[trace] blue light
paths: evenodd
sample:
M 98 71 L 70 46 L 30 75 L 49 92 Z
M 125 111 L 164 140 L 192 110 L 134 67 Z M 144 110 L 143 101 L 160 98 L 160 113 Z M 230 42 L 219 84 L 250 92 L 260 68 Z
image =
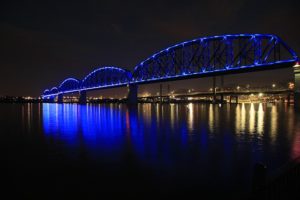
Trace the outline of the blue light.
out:
M 78 84 L 81 82 L 77 79 L 73 78 L 68 78 L 66 79 L 60 84 L 58 88 L 60 88 L 67 82 L 74 82 Z
M 188 76 L 192 75 L 212 73 L 220 71 L 230 71 L 238 69 L 242 69 L 252 67 L 256 67 L 267 66 L 275 64 L 295 62 L 299 60 L 295 52 L 282 41 L 278 36 L 269 34 L 226 34 L 228 35 L 223 35 L 206 37 L 198 38 L 173 45 L 154 54 L 138 64 L 134 69 L 133 74 L 129 71 L 118 67 L 108 66 L 101 67 L 96 69 L 90 73 L 81 81 L 73 78 L 69 78 L 65 80 L 60 84 L 58 88 L 54 87 L 50 90 L 45 90 L 42 96 L 43 98 L 54 97 L 60 94 L 64 94 L 89 90 L 96 89 L 124 86 L 128 85 L 130 83 L 150 82 L 154 80 L 167 80 L 176 77 L 184 77 L 188 78 Z M 208 66 L 210 65 L 210 61 L 204 61 L 204 66 L 200 66 L 202 71 L 190 73 L 182 72 L 182 74 L 169 75 L 169 72 L 163 75 L 158 77 L 154 77 L 149 74 L 145 76 L 143 73 L 147 72 L 148 65 L 165 55 L 173 57 L 177 52 L 178 48 L 185 48 L 186 45 L 196 43 L 200 45 L 205 49 L 202 53 L 206 60 L 207 52 L 209 56 L 209 41 L 212 41 L 222 39 L 224 40 L 226 44 L 229 39 L 238 39 L 240 38 L 247 38 L 253 42 L 260 38 L 267 39 L 270 44 L 275 40 L 275 45 L 280 44 L 292 55 L 293 59 L 283 60 L 274 60 L 274 62 L 267 62 L 268 54 L 264 57 L 262 63 L 257 60 L 255 60 L 253 64 L 245 65 L 247 66 L 240 66 L 240 60 L 236 61 L 238 66 L 230 66 L 233 62 L 229 65 L 228 64 L 224 65 L 223 69 L 219 69 L 211 70 Z M 85 85 L 85 82 L 96 73 L 104 71 L 104 73 L 109 72 L 111 76 L 112 73 L 118 72 L 121 77 L 116 82 L 110 82 L 96 83 L 99 85 L 93 86 L 89 85 Z M 65 84 L 70 83 L 74 82 L 75 84 L 67 89 L 61 89 Z M 173 54 L 168 55 L 169 51 L 174 49 Z M 172 60 L 174 66 L 177 61 Z M 135 77 L 136 74 L 139 77 Z
M 46 95 L 49 94 L 50 90 L 49 89 L 45 89 L 43 93 L 43 95 L 46 94 Z
M 58 88 L 56 87 L 52 87 L 50 91 L 53 92 L 51 91 L 58 90 Z

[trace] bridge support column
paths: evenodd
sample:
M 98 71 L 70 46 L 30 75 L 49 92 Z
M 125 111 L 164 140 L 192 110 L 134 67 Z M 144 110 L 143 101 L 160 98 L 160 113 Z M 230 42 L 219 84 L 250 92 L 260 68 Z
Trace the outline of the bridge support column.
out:
M 224 93 L 223 95 L 224 89 L 224 77 L 222 74 L 221 79 L 221 84 L 220 89 L 221 93 L 220 98 L 221 103 L 224 103 Z
M 137 104 L 138 102 L 137 93 L 138 95 L 138 86 L 135 84 L 129 84 L 128 89 L 127 103 L 132 104 Z
M 214 75 L 213 80 L 213 103 L 217 102 L 216 101 L 216 78 Z
M 287 96 L 287 101 L 288 105 L 290 105 L 291 95 L 290 91 Z
M 238 103 L 238 95 L 234 96 L 231 96 L 230 94 L 230 100 L 229 101 L 231 105 L 232 101 L 233 97 L 235 99 L 234 103 Z
M 293 66 L 294 70 L 294 79 L 295 83 L 294 88 L 294 106 L 296 111 L 300 111 L 300 65 L 299 63 L 295 63 L 297 64 Z
M 80 91 L 79 96 L 79 102 L 80 104 L 84 104 L 88 101 L 85 100 L 87 99 L 86 96 L 86 92 L 87 91 L 84 90 Z
M 57 103 L 63 103 L 63 94 L 58 94 L 57 99 Z
M 224 95 L 222 94 L 221 93 L 220 98 L 221 103 L 224 103 Z
M 163 86 L 164 85 L 160 84 L 160 89 L 159 94 L 160 98 L 160 102 L 162 102 L 162 92 Z

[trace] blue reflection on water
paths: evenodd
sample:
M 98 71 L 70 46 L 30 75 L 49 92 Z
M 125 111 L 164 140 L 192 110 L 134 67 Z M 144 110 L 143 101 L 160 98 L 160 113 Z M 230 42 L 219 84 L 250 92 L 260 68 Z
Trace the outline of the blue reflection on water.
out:
M 43 125 L 45 132 L 48 136 L 58 140 L 65 145 L 76 146 L 90 149 L 89 154 L 99 153 L 92 150 L 103 149 L 106 151 L 111 151 L 119 149 L 123 141 L 123 132 L 126 128 L 126 116 L 122 110 L 118 109 L 118 105 L 114 104 L 106 105 L 88 105 L 66 104 L 43 104 Z
M 179 177 L 178 184 L 185 179 L 195 179 L 205 185 L 213 176 L 215 181 L 211 187 L 218 186 L 245 189 L 250 183 L 250 178 L 252 171 L 252 166 L 257 162 L 269 163 L 269 167 L 274 169 L 289 159 L 292 138 L 294 133 L 294 120 L 293 113 L 281 105 L 266 105 L 258 104 L 217 106 L 196 104 L 180 105 L 141 104 L 133 107 L 120 104 L 81 105 L 75 104 L 43 104 L 43 125 L 44 131 L 48 138 L 55 142 L 53 146 L 58 146 L 65 153 L 79 159 L 85 158 L 99 162 L 113 163 L 117 165 L 127 165 L 131 158 L 147 169 L 151 169 L 153 174 L 159 174 L 160 180 L 165 176 Z M 278 119 L 286 120 L 284 123 L 277 123 Z M 295 145 L 293 152 L 298 152 L 299 148 Z
M 61 138 L 65 138 L 69 143 L 73 143 L 77 140 L 76 138 L 78 130 L 78 110 L 77 106 L 72 105 L 68 104 L 43 104 L 43 126 L 46 134 L 55 136 L 56 139 L 56 137 Z

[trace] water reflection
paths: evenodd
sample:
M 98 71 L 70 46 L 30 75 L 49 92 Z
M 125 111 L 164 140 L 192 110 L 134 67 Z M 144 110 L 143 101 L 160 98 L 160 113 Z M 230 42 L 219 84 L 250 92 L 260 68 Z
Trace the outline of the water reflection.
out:
M 214 105 L 210 104 L 209 106 L 209 110 L 208 114 L 209 118 L 209 126 L 210 132 L 214 132 L 215 123 L 214 110 Z
M 271 112 L 271 119 L 270 126 L 271 126 L 270 128 L 271 142 L 274 143 L 276 138 L 278 127 L 278 123 L 277 125 L 278 119 L 278 114 L 277 107 L 274 103 L 274 105 L 272 105 Z
M 237 137 L 242 134 L 254 134 L 263 135 L 266 130 L 271 137 L 271 142 L 275 142 L 278 131 L 278 121 L 283 105 L 279 111 L 279 105 L 264 106 L 264 104 L 239 104 L 235 106 L 227 105 L 221 107 L 213 105 L 200 105 L 190 103 L 186 105 L 172 104 L 160 105 L 162 104 L 144 104 L 140 105 L 133 111 L 124 105 L 108 104 L 110 105 L 88 105 L 66 104 L 43 104 L 42 110 L 43 116 L 43 125 L 45 133 L 59 136 L 66 141 L 72 138 L 75 142 L 75 138 L 71 136 L 81 132 L 86 139 L 98 137 L 104 137 L 114 142 L 114 136 L 122 135 L 124 131 L 127 133 L 133 133 L 162 130 L 169 132 L 193 133 L 205 128 L 206 126 L 211 134 L 220 131 L 220 127 L 224 128 L 230 123 L 234 123 L 234 132 Z M 27 125 L 30 129 L 31 119 L 31 105 L 24 108 L 22 106 L 22 115 L 24 119 L 26 118 Z M 294 120 L 291 118 L 286 118 L 287 124 L 292 130 Z M 287 110 L 291 116 L 294 115 Z M 207 124 L 204 123 L 207 119 Z M 200 124 L 203 125 L 201 129 Z
M 251 134 L 255 133 L 255 123 L 256 125 L 255 121 L 256 123 L 255 118 L 255 111 L 254 104 L 251 103 L 249 114 L 250 119 L 249 120 L 249 133 Z
M 203 130 L 208 129 L 210 133 L 222 132 L 223 128 L 231 125 L 227 124 L 234 123 L 235 130 L 232 132 L 234 137 L 239 137 L 245 133 L 263 135 L 267 128 L 272 144 L 278 135 L 278 122 L 279 112 L 278 108 L 286 108 L 275 104 L 270 106 L 271 109 L 267 109 L 262 103 L 258 104 L 239 104 L 234 106 L 230 105 L 225 105 L 225 107 L 221 107 L 213 105 L 201 105 L 190 103 L 186 105 L 174 104 L 168 104 L 164 105 L 158 104 L 143 104 L 134 109 L 128 107 L 124 105 L 108 104 L 110 105 L 88 105 L 66 104 L 43 104 L 42 110 L 43 116 L 43 126 L 46 134 L 58 136 L 66 141 L 76 141 L 75 134 L 82 133 L 84 138 L 91 141 L 97 137 L 102 137 L 112 142 L 125 132 L 128 134 L 140 134 L 148 132 L 179 132 L 183 135 L 196 132 L 208 132 Z M 31 105 L 24 108 L 22 106 L 22 117 L 26 116 L 27 126 L 30 126 L 32 118 L 31 113 Z M 230 120 L 226 118 L 220 118 L 220 112 L 222 112 L 222 116 L 227 116 L 234 108 L 235 112 L 235 120 Z M 293 120 L 287 119 L 287 124 L 291 130 Z M 268 112 L 266 119 L 266 110 Z
M 188 128 L 191 132 L 193 130 L 194 118 L 194 114 L 195 116 L 194 111 L 194 105 L 193 103 L 189 103 L 187 106 L 188 118 Z
M 246 113 L 245 104 L 241 104 L 236 106 L 236 124 L 235 122 L 236 132 L 238 134 L 243 134 L 245 133 L 246 121 Z
M 295 122 L 292 111 L 284 106 L 277 104 L 268 105 L 264 104 L 246 104 L 228 105 L 196 104 L 141 104 L 137 106 L 127 106 L 122 104 L 92 105 L 62 104 L 43 104 L 42 109 L 43 129 L 48 138 L 54 140 L 56 144 L 68 149 L 72 147 L 71 155 L 79 157 L 84 153 L 86 157 L 101 162 L 109 162 L 113 160 L 119 164 L 130 158 L 134 158 L 139 165 L 152 170 L 151 172 L 157 176 L 164 174 L 173 177 L 182 176 L 188 180 L 196 178 L 204 183 L 213 175 L 219 185 L 235 186 L 240 189 L 248 185 L 253 164 L 257 162 L 272 163 L 271 169 L 287 161 L 288 158 L 299 155 L 299 136 L 295 129 Z M 231 182 L 227 180 L 241 180 L 237 186 L 235 181 Z M 280 118 L 285 123 L 277 123 Z
M 264 114 L 263 105 L 264 104 L 260 103 L 258 109 L 257 116 L 258 114 L 257 121 L 257 133 L 259 134 L 263 134 L 264 128 Z

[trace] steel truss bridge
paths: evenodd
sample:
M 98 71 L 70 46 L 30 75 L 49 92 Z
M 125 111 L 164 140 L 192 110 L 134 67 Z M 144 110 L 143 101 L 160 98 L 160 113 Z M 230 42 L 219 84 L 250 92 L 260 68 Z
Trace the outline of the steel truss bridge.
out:
M 78 92 L 86 95 L 86 91 L 109 88 L 120 87 L 159 82 L 221 75 L 246 72 L 281 68 L 294 66 L 298 61 L 298 57 L 294 51 L 282 40 L 278 36 L 269 34 L 237 34 L 233 35 L 225 35 L 200 38 L 180 43 L 160 51 L 151 56 L 137 65 L 132 72 L 128 70 L 117 67 L 107 66 L 97 68 L 82 79 L 68 78 L 63 81 L 57 86 L 45 90 L 42 95 L 42 99 L 49 99 L 66 94 L 71 93 Z

